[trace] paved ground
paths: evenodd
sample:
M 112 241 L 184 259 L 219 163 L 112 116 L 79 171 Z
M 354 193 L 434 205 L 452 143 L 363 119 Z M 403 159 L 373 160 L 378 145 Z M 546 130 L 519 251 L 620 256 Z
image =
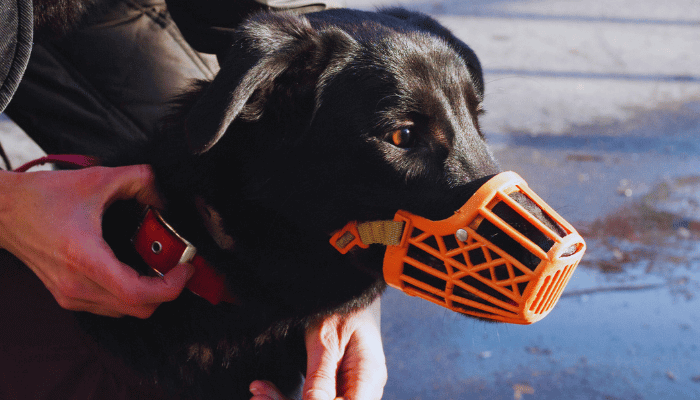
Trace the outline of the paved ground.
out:
M 541 196 L 582 231 L 590 248 L 556 309 L 545 320 L 528 327 L 487 324 L 470 321 L 391 290 L 384 298 L 383 328 L 390 373 L 385 399 L 700 399 L 700 300 L 696 297 L 700 287 L 700 212 L 700 3 L 688 0 L 661 4 L 649 1 L 455 1 L 409 2 L 408 6 L 433 14 L 475 49 L 485 68 L 487 114 L 482 123 L 503 167 L 519 172 Z M 378 3 L 369 0 L 364 8 Z
M 545 320 L 528 327 L 486 324 L 469 320 L 390 289 L 383 302 L 383 331 L 390 375 L 384 398 L 402 400 L 495 399 L 700 399 L 700 188 L 700 4 L 697 0 L 655 1 L 648 0 L 516 1 L 482 0 L 403 1 L 408 7 L 431 13 L 474 48 L 486 69 L 486 112 L 483 127 L 503 167 L 519 172 L 543 198 L 582 231 L 590 248 L 558 306 Z M 0 138 L 16 159 L 33 157 L 34 149 L 19 145 L 21 136 L 5 121 L 0 120 Z M 375 0 L 347 1 L 361 8 L 397 4 Z

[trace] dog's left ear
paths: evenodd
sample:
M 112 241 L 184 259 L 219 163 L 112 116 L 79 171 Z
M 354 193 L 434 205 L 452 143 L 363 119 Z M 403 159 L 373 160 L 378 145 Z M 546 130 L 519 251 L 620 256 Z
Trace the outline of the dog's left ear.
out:
M 261 14 L 244 23 L 231 50 L 223 63 L 219 73 L 207 87 L 186 116 L 186 128 L 190 150 L 194 154 L 201 154 L 206 152 L 216 144 L 226 132 L 231 123 L 242 115 L 256 115 L 255 110 L 246 112 L 246 108 L 253 108 L 253 96 L 257 92 L 255 103 L 265 102 L 264 95 L 271 93 L 277 79 L 294 67 L 306 76 L 294 83 L 309 82 L 317 87 L 319 75 L 333 64 L 348 62 L 345 56 L 355 44 L 354 39 L 339 29 L 329 28 L 316 31 L 305 17 L 286 13 L 273 14 Z M 316 76 L 309 80 L 309 74 Z

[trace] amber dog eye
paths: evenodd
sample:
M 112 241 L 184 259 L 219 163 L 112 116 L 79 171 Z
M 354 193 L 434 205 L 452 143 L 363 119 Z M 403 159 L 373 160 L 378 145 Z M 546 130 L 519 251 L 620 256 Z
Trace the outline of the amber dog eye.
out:
M 403 128 L 392 132 L 391 137 L 391 143 L 397 147 L 402 148 L 406 148 L 410 147 L 413 143 L 413 132 L 408 128 Z

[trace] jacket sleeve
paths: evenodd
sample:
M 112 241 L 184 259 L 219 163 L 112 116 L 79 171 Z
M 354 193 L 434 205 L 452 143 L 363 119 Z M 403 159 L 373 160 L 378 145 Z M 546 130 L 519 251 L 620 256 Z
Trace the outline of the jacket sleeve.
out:
M 4 110 L 17 88 L 27 66 L 33 42 L 33 27 L 32 2 L 28 0 L 20 0 L 12 1 L 0 0 L 0 113 Z
M 166 0 L 170 14 L 185 38 L 194 49 L 203 53 L 222 54 L 231 44 L 233 35 L 236 29 L 249 15 L 262 10 L 288 10 L 299 13 L 305 13 L 319 11 L 332 8 L 341 8 L 345 6 L 345 0 Z
M 248 16 L 255 12 L 267 9 L 267 6 L 252 0 L 166 0 L 169 12 L 188 43 L 196 50 L 205 53 L 216 54 L 221 52 L 230 46 L 236 27 Z

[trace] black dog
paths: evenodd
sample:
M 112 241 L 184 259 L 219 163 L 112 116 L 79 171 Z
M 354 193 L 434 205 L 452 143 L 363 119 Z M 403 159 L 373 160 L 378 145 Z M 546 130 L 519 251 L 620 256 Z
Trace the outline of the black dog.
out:
M 376 246 L 342 255 L 329 245 L 329 236 L 350 221 L 391 219 L 399 208 L 436 220 L 451 216 L 486 179 L 499 171 L 478 125 L 484 86 L 479 61 L 470 48 L 429 17 L 396 8 L 374 13 L 338 9 L 299 17 L 288 14 L 257 14 L 242 26 L 218 76 L 211 82 L 202 82 L 180 99 L 173 116 L 165 121 L 162 137 L 129 162 L 152 164 L 167 204 L 166 219 L 220 271 L 226 274 L 228 287 L 241 301 L 240 306 L 225 304 L 214 306 L 188 292 L 172 303 L 163 304 L 149 320 L 125 318 L 117 320 L 84 315 L 85 327 L 110 348 L 133 363 L 149 379 L 155 379 L 187 398 L 249 398 L 248 384 L 255 379 L 268 379 L 288 393 L 298 387 L 305 364 L 303 332 L 308 324 L 331 312 L 345 312 L 368 305 L 384 288 L 381 270 L 384 247 Z M 115 226 L 107 216 L 104 229 L 117 239 L 131 236 L 121 215 Z M 135 265 L 127 244 L 109 239 L 122 258 Z

